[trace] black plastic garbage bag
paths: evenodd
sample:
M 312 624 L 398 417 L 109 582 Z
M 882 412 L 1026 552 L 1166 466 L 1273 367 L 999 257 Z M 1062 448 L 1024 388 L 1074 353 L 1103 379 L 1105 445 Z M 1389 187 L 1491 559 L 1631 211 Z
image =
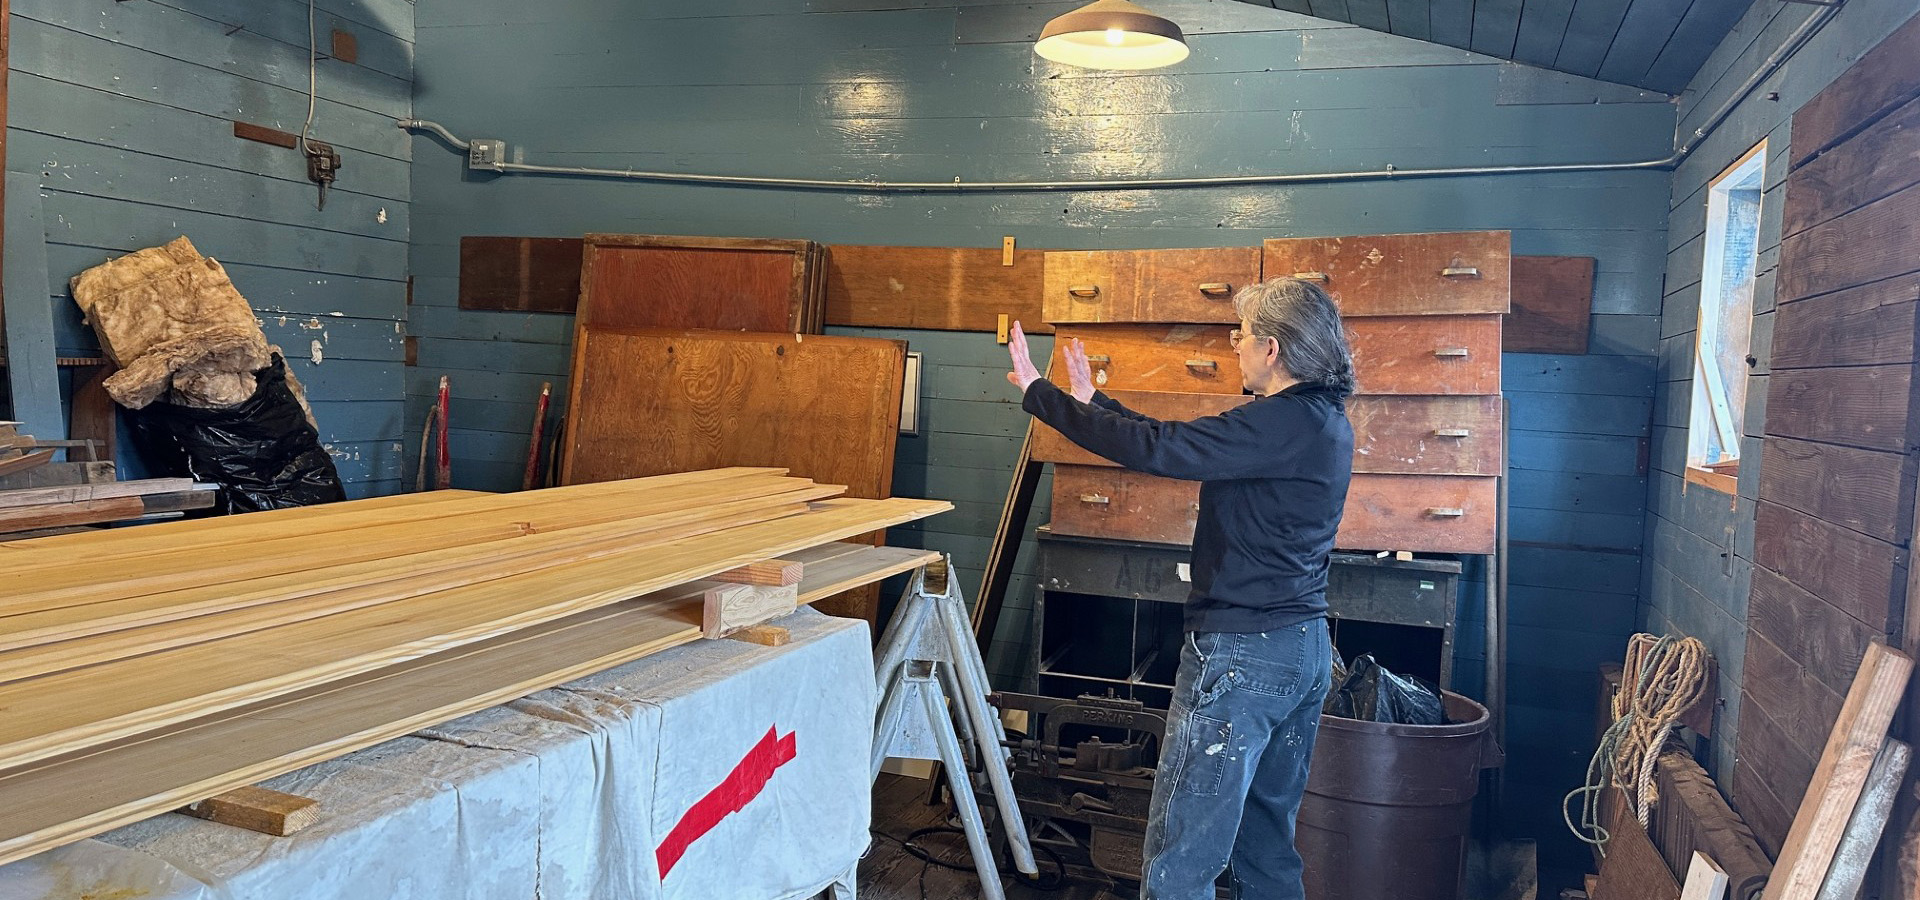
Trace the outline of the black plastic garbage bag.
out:
M 1364 654 L 1353 661 L 1344 678 L 1335 682 L 1323 706 L 1324 714 L 1358 720 L 1411 725 L 1446 725 L 1441 697 L 1438 688 L 1415 676 L 1396 675 L 1378 664 L 1371 654 Z
M 321 447 L 318 436 L 288 384 L 284 360 L 276 353 L 270 366 L 256 372 L 257 389 L 247 401 L 232 407 L 213 409 L 177 405 L 162 400 L 129 412 L 134 435 L 144 459 L 156 473 L 222 485 L 217 513 L 234 513 L 320 504 L 345 500 L 344 490 L 331 456 Z

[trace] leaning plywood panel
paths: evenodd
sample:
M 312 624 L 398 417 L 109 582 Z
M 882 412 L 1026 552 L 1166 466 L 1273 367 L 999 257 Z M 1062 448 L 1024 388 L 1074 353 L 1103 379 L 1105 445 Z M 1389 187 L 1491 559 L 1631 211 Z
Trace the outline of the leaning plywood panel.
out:
M 581 296 L 576 315 L 577 330 L 603 328 L 704 328 L 769 332 L 818 331 L 817 244 L 796 240 L 603 234 L 587 234 L 582 257 Z

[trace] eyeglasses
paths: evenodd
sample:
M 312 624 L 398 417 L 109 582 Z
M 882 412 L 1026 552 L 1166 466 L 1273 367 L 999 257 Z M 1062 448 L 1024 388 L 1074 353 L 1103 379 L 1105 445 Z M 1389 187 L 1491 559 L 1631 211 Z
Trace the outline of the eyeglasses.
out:
M 1246 333 L 1239 329 L 1230 329 L 1229 338 L 1231 348 L 1237 350 L 1240 344 L 1248 338 L 1265 338 L 1266 336 Z

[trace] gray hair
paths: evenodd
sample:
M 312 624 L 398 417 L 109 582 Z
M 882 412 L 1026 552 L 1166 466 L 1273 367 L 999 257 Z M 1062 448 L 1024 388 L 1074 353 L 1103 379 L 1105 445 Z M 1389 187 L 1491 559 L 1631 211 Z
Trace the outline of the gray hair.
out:
M 1351 353 L 1337 304 L 1324 289 L 1310 281 L 1284 276 L 1244 287 L 1232 298 L 1237 314 L 1250 324 L 1252 336 L 1276 338 L 1282 364 L 1294 379 L 1328 388 L 1343 399 L 1355 393 L 1356 383 Z

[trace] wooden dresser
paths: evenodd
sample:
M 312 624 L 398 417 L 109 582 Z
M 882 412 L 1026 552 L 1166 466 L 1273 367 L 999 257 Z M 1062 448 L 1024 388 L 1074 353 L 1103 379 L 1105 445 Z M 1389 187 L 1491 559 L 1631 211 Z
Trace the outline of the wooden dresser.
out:
M 1227 333 L 1239 323 L 1231 302 L 1234 291 L 1263 278 L 1290 275 L 1320 281 L 1339 301 L 1353 350 L 1360 389 L 1347 408 L 1355 433 L 1354 474 L 1336 546 L 1346 549 L 1492 554 L 1497 526 L 1497 476 L 1503 472 L 1500 382 L 1501 317 L 1510 307 L 1510 246 L 1507 232 L 1454 233 L 1267 240 L 1262 248 L 1047 252 L 1045 259 L 1045 311 L 1056 328 L 1055 372 L 1064 371 L 1064 348 L 1076 337 L 1086 346 L 1097 387 L 1137 412 L 1162 419 L 1192 419 L 1248 402 Z M 1048 427 L 1036 426 L 1033 459 L 1053 463 L 1052 533 L 1173 544 L 1190 543 L 1197 513 L 1198 483 L 1134 473 L 1079 448 Z

